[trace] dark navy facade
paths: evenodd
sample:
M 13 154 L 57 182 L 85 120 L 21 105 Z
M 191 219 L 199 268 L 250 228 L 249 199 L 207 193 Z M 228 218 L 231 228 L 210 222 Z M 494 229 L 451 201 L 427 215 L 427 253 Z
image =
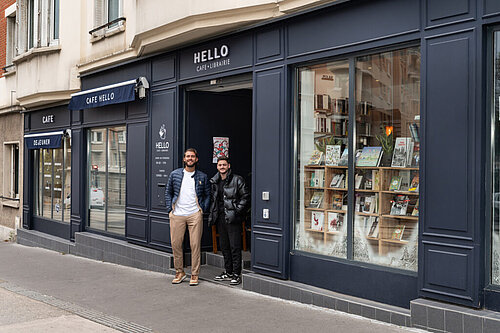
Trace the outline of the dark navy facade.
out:
M 87 129 L 98 126 L 127 125 L 125 240 L 160 250 L 171 251 L 169 221 L 163 195 L 169 173 L 182 165 L 182 154 L 186 146 L 186 86 L 199 82 L 250 73 L 253 82 L 252 109 L 251 175 L 252 205 L 251 268 L 254 272 L 280 279 L 288 279 L 346 294 L 407 308 L 411 300 L 421 297 L 477 308 L 500 310 L 500 288 L 490 285 L 489 237 L 491 201 L 489 190 L 490 111 L 487 93 L 492 66 L 489 54 L 490 30 L 500 25 L 500 2 L 496 0 L 377 0 L 373 1 L 347 1 L 278 20 L 237 33 L 82 76 L 82 92 L 144 76 L 150 83 L 145 97 L 124 103 L 74 110 L 63 107 L 25 113 L 25 134 L 71 130 L 72 146 L 71 193 L 71 220 L 69 224 L 42 221 L 33 214 L 34 198 L 33 152 L 25 148 L 24 228 L 44 231 L 68 239 L 74 239 L 74 233 L 85 230 L 88 211 Z M 295 196 L 295 70 L 299 65 L 364 55 L 375 50 L 393 49 L 407 46 L 419 46 L 421 53 L 421 114 L 420 206 L 418 256 L 418 273 L 295 251 L 292 243 Z M 211 239 L 206 224 L 201 247 L 208 252 L 212 248 Z M 46 113 L 56 114 L 57 123 L 38 124 Z M 270 192 L 270 200 L 262 200 L 262 192 Z M 263 218 L 263 209 L 268 209 L 269 218 Z

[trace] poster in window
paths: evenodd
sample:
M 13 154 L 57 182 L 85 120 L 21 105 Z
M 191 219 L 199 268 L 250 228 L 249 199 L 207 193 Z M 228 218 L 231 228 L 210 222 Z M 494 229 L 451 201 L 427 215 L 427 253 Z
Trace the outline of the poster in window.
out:
M 217 163 L 217 159 L 220 157 L 225 157 L 229 158 L 229 138 L 227 137 L 213 137 L 213 147 L 214 145 L 213 154 L 213 163 Z

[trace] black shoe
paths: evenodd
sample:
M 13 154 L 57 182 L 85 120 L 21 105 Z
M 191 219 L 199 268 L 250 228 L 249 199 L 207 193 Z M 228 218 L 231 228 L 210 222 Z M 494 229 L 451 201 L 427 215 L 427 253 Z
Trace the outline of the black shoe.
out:
M 241 279 L 240 275 L 235 275 L 237 274 L 233 275 L 231 280 L 230 283 L 232 285 L 239 285 L 241 283 Z
M 214 280 L 219 281 L 230 281 L 232 279 L 232 275 L 227 273 L 225 271 L 219 275 L 214 277 Z

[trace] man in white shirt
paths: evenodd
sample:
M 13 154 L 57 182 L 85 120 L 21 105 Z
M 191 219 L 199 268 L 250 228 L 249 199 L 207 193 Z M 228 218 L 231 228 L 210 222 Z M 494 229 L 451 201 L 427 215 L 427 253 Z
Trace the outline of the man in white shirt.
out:
M 184 164 L 184 168 L 180 168 L 175 170 L 170 174 L 165 194 L 167 211 L 169 212 L 170 224 L 171 242 L 174 259 L 174 265 L 176 272 L 175 278 L 172 281 L 173 284 L 179 284 L 187 277 L 184 271 L 183 258 L 183 244 L 186 226 L 187 226 L 189 233 L 191 252 L 191 273 L 190 286 L 197 286 L 200 267 L 201 241 L 203 226 L 203 212 L 209 210 L 210 196 L 210 188 L 207 175 L 195 168 L 198 161 L 198 156 L 197 152 L 194 148 L 190 148 L 185 151 L 183 160 Z

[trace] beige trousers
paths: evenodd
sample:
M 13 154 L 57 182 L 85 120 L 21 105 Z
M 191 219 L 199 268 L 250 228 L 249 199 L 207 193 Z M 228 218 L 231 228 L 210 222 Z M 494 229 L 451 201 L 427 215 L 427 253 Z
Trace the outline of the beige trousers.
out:
M 170 220 L 171 243 L 174 259 L 174 267 L 177 272 L 183 272 L 183 244 L 186 227 L 187 226 L 189 233 L 191 253 L 191 268 L 192 266 L 191 275 L 199 275 L 200 268 L 201 242 L 203 227 L 203 216 L 201 210 L 189 216 L 176 216 L 171 213 L 169 214 Z

